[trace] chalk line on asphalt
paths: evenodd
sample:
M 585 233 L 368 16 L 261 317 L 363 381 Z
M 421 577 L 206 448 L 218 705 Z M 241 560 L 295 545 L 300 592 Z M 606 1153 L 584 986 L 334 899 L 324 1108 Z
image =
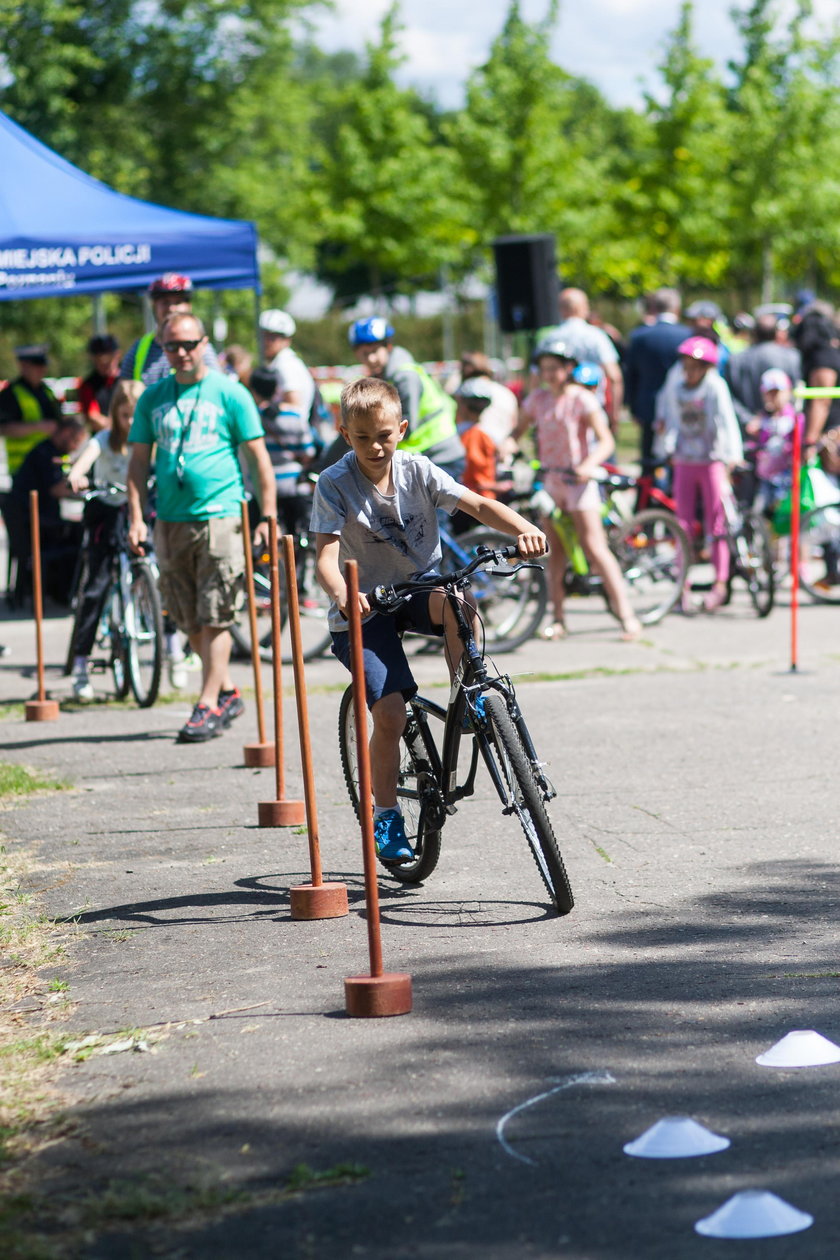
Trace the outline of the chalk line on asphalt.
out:
M 556 1094 L 579 1084 L 609 1084 L 616 1083 L 614 1078 L 608 1071 L 594 1071 L 569 1076 L 551 1089 L 530 1098 L 507 1112 L 496 1125 L 496 1136 L 503 1149 L 510 1157 L 527 1164 L 537 1167 L 537 1161 L 514 1150 L 504 1137 L 504 1129 L 509 1120 L 523 1111 Z

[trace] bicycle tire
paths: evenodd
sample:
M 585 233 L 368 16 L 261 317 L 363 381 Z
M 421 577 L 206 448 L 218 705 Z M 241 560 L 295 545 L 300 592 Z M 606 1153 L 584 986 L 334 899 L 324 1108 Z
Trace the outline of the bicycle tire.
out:
M 614 523 L 607 530 L 609 545 L 619 563 L 635 615 L 644 626 L 656 624 L 673 609 L 680 599 L 690 565 L 690 546 L 685 532 L 672 514 L 661 509 L 644 509 L 627 520 Z
M 739 556 L 739 565 L 741 575 L 746 582 L 751 600 L 758 618 L 764 618 L 772 611 L 775 599 L 775 580 L 772 545 L 769 529 L 763 519 L 756 515 L 749 515 L 744 518 L 742 533 L 746 545 L 747 557 L 746 566 Z
M 509 796 L 505 811 L 515 813 L 519 820 L 542 879 L 559 915 L 569 914 L 574 905 L 574 896 L 533 767 L 503 697 L 493 693 L 484 693 L 483 699 L 489 739 L 485 749 L 485 756 L 494 755 L 500 779 L 507 787 Z
M 125 637 L 125 613 L 122 594 L 119 583 L 115 581 L 112 585 L 103 620 L 104 630 L 99 639 L 109 651 L 109 663 L 114 683 L 116 698 L 121 700 L 127 698 L 130 688 L 128 673 Z
M 301 635 L 304 661 L 314 660 L 325 654 L 332 641 L 327 622 L 330 601 L 314 577 L 314 558 L 310 565 L 310 552 L 306 550 L 302 564 L 296 565 L 301 623 Z M 255 587 L 257 595 L 259 649 L 261 661 L 271 662 L 273 656 L 272 633 L 270 622 L 270 582 L 268 564 L 255 562 Z M 230 628 L 236 654 L 241 658 L 251 659 L 251 648 L 246 594 L 240 614 L 241 620 Z M 288 608 L 286 599 L 284 570 L 281 557 L 280 563 L 281 593 L 280 605 L 282 644 L 282 662 L 289 664 L 292 660 L 290 636 L 287 624 Z
M 840 502 L 813 509 L 802 516 L 800 527 L 800 547 L 802 556 L 799 578 L 801 585 L 815 601 L 822 603 L 840 604 L 840 581 L 829 581 L 829 575 L 840 578 Z M 818 550 L 820 555 L 811 555 L 813 550 Z
M 403 812 L 406 836 L 415 852 L 415 860 L 397 866 L 389 865 L 384 868 L 400 882 L 415 884 L 427 878 L 437 866 L 441 849 L 441 830 L 427 827 L 422 788 L 422 777 L 426 772 L 407 739 L 402 737 L 397 797 Z M 356 818 L 360 818 L 359 805 L 358 768 L 353 687 L 349 686 L 343 693 L 339 710 L 339 751 L 345 781 Z
M 548 602 L 548 590 L 545 570 L 541 564 L 536 568 L 523 569 L 512 577 L 498 576 L 480 571 L 473 576 L 471 587 L 484 629 L 485 651 L 501 654 L 515 650 L 535 635 L 544 618 Z M 495 549 L 511 545 L 512 540 L 510 536 L 497 531 L 481 527 L 458 536 L 456 541 L 463 550 L 473 556 L 480 544 Z M 450 567 L 446 562 L 447 548 L 444 548 L 443 568 L 457 567 L 464 562 L 456 557 Z
M 64 677 L 72 676 L 75 657 L 75 646 L 78 628 L 81 617 L 85 590 L 88 582 L 89 567 L 86 553 L 82 552 L 77 560 L 72 589 L 71 604 L 74 614 L 65 662 Z
M 131 575 L 125 612 L 125 659 L 130 688 L 140 708 L 151 707 L 157 698 L 160 686 L 163 660 L 163 618 L 160 598 L 154 576 L 148 565 L 141 561 L 134 561 L 131 567 Z

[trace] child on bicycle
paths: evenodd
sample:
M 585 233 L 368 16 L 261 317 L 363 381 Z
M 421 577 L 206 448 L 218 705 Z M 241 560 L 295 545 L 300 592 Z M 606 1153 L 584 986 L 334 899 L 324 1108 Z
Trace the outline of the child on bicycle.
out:
M 754 440 L 756 445 L 756 472 L 758 487 L 754 508 L 770 517 L 777 503 L 791 490 L 793 444 L 796 425 L 803 425 L 803 417 L 797 414 L 791 398 L 792 383 L 787 374 L 779 368 L 770 368 L 763 373 L 760 379 L 762 409 L 746 426 L 746 434 Z
M 341 433 L 352 449 L 320 476 L 314 496 L 311 529 L 316 535 L 318 581 L 332 601 L 329 616 L 334 655 L 350 669 L 349 635 L 346 628 L 347 590 L 343 573 L 346 559 L 358 561 L 367 700 L 374 724 L 370 747 L 376 848 L 381 860 L 397 864 L 413 860 L 397 798 L 401 737 L 406 721 L 406 702 L 417 690 L 402 644 L 401 633 L 408 628 L 444 637 L 451 670 L 460 658 L 461 645 L 442 590 L 414 596 L 394 617 L 371 612 L 366 592 L 381 583 L 388 584 L 435 574 L 442 559 L 436 509 L 452 513 L 459 508 L 480 522 L 516 538 L 522 557 L 538 557 L 546 552 L 545 534 L 507 506 L 469 491 L 423 455 L 396 449 L 407 429 L 398 392 L 390 383 L 372 376 L 347 385 L 341 395 Z
M 622 641 L 638 640 L 642 628 L 632 609 L 618 562 L 609 548 L 602 520 L 600 495 L 595 477 L 598 467 L 614 452 L 615 444 L 605 412 L 591 392 L 571 379 L 577 363 L 574 349 L 556 337 L 538 346 L 532 360 L 539 373 L 540 387 L 530 393 L 522 409 L 516 437 L 534 426 L 538 458 L 546 470 L 544 480 L 547 492 L 558 508 L 570 515 L 579 540 L 590 564 L 602 577 L 609 604 L 622 626 Z M 545 525 L 552 530 L 552 546 L 548 563 L 549 588 L 553 607 L 553 620 L 543 632 L 545 639 L 565 638 L 567 631 L 563 614 L 567 560 L 561 539 L 548 517 Z
M 726 599 L 730 555 L 726 532 L 725 497 L 729 492 L 728 467 L 744 459 L 740 431 L 728 387 L 716 370 L 719 353 L 717 345 L 708 338 L 693 335 L 677 347 L 681 371 L 671 374 L 657 397 L 655 424 L 659 454 L 671 460 L 674 471 L 674 491 L 678 518 L 688 537 L 692 537 L 698 493 L 702 497 L 706 532 L 712 539 L 711 552 L 715 575 L 713 585 L 705 601 L 705 611 L 715 612 Z M 683 610 L 693 612 L 687 588 L 683 594 Z
M 87 581 L 83 592 L 75 629 L 72 691 L 75 699 L 86 702 L 94 700 L 94 691 L 89 678 L 88 665 L 110 580 L 112 556 L 126 543 L 127 529 L 125 508 L 126 492 L 122 490 L 109 495 L 107 500 L 93 497 L 86 505 L 84 513 L 87 541 L 86 559 Z M 89 486 L 88 473 L 95 468 L 97 486 L 126 486 L 129 456 L 128 434 L 137 400 L 145 387 L 141 381 L 121 380 L 114 391 L 109 408 L 110 427 L 99 430 L 82 449 L 68 475 L 69 486 L 77 493 Z

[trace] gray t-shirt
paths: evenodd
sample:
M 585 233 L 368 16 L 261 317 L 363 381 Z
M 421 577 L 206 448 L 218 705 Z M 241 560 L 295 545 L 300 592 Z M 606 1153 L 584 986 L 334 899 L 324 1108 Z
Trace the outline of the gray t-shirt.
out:
M 316 487 L 310 527 L 312 532 L 340 536 L 339 561 L 343 574 L 345 561 L 352 558 L 359 563 L 359 590 L 365 594 L 376 586 L 414 579 L 437 571 L 442 557 L 436 511 L 439 507 L 452 515 L 457 508 L 465 489 L 425 456 L 397 450 L 392 463 L 394 495 L 382 495 L 362 473 L 352 450 L 321 474 Z M 329 616 L 330 630 L 347 630 L 347 623 L 333 604 Z

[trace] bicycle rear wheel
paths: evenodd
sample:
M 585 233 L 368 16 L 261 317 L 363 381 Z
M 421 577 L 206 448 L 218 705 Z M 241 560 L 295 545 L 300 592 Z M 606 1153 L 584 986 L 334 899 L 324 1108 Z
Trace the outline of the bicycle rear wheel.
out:
M 607 529 L 609 544 L 619 563 L 627 587 L 628 595 L 636 616 L 643 625 L 651 625 L 661 620 L 677 603 L 684 587 L 690 559 L 690 549 L 687 537 L 672 513 L 657 509 L 645 509 L 625 521 L 616 522 Z
M 813 509 L 802 516 L 800 527 L 800 545 L 801 549 L 800 582 L 803 587 L 816 601 L 834 604 L 840 603 L 840 502 Z
M 394 866 L 387 866 L 388 873 L 404 883 L 419 883 L 430 875 L 437 865 L 441 847 L 441 829 L 429 826 L 424 796 L 426 783 L 430 777 L 430 769 L 413 741 L 404 734 L 401 742 L 397 798 L 403 813 L 406 836 L 415 853 L 414 861 Z M 353 689 L 351 685 L 343 694 L 339 712 L 339 748 L 343 773 L 354 812 L 359 819 L 358 752 L 356 734 Z M 368 713 L 368 729 L 372 729 L 371 719 Z M 409 727 L 412 720 L 409 714 Z
M 514 813 L 519 820 L 543 881 L 559 914 L 564 916 L 574 907 L 574 897 L 535 773 L 518 731 L 509 713 L 503 696 L 485 692 L 483 699 L 490 743 L 482 741 L 485 758 L 493 756 L 499 780 L 505 791 L 503 798 L 506 813 Z
M 299 544 L 296 548 L 296 565 L 303 657 L 305 661 L 314 660 L 326 652 L 332 642 L 327 620 L 330 601 L 315 578 L 314 551 Z M 272 659 L 270 580 L 269 565 L 261 560 L 255 562 L 254 582 L 260 657 L 267 662 Z M 250 659 L 251 650 L 247 601 L 240 613 L 240 621 L 230 629 L 237 654 Z M 281 649 L 283 663 L 291 662 L 291 639 L 288 623 L 288 608 L 285 589 L 285 574 L 281 558 L 280 570 L 281 590 Z
M 757 615 L 761 618 L 768 616 L 774 606 L 775 590 L 772 544 L 768 527 L 758 515 L 749 515 L 744 518 L 741 535 L 742 546 L 738 547 L 739 565 Z
M 521 569 L 513 577 L 499 576 L 480 570 L 472 576 L 471 587 L 484 628 L 485 650 L 498 654 L 514 650 L 534 636 L 544 618 L 548 597 L 545 570 L 541 567 Z M 458 536 L 457 543 L 472 556 L 477 547 L 483 545 L 496 549 L 512 544 L 512 537 L 496 531 L 480 528 Z M 444 553 L 443 568 L 457 568 L 464 562 L 459 558 L 453 558 L 453 563 L 449 566 Z
M 148 565 L 141 561 L 132 563 L 125 612 L 126 665 L 130 687 L 139 707 L 148 707 L 153 705 L 158 695 L 161 677 L 163 654 L 163 621 L 160 599 L 154 576 Z

